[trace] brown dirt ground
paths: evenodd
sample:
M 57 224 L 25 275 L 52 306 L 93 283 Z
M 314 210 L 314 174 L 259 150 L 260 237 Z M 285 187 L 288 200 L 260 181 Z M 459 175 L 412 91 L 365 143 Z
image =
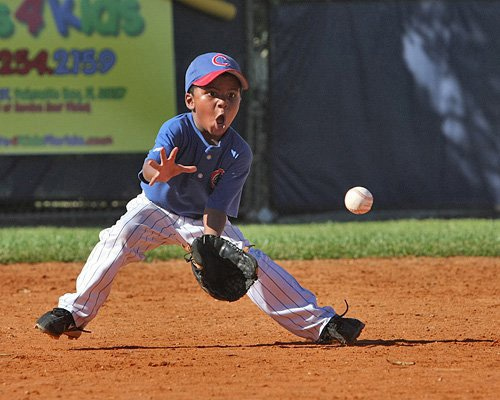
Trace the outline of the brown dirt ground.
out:
M 349 315 L 364 320 L 367 325 L 355 347 L 314 345 L 294 336 L 276 324 L 245 298 L 233 304 L 214 301 L 200 290 L 184 261 L 134 264 L 125 267 L 117 277 L 110 297 L 97 318 L 87 327 L 93 333 L 84 335 L 78 340 L 53 340 L 33 328 L 36 318 L 55 305 L 60 294 L 72 290 L 81 264 L 0 265 L 0 399 L 50 399 L 67 398 L 106 399 L 387 399 L 494 399 L 500 394 L 499 308 L 500 304 L 500 258 L 406 258 L 314 261 L 282 263 L 303 285 L 317 294 L 320 304 L 330 304 L 342 311 L 344 297 L 350 302 Z

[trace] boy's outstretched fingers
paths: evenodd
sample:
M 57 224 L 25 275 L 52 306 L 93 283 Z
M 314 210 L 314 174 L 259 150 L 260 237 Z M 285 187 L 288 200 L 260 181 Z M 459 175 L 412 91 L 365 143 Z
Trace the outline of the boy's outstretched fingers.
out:
M 176 171 L 174 176 L 179 174 L 182 173 L 193 173 L 197 171 L 197 167 L 195 166 L 187 166 L 180 164 L 176 164 L 175 161 L 179 149 L 178 147 L 174 147 L 171 152 L 168 158 L 168 162 L 172 164 L 175 168 L 174 168 Z M 165 149 L 163 147 L 162 149 L 163 153 L 165 153 Z
M 178 175 L 182 173 L 193 173 L 197 171 L 197 166 L 186 166 L 179 164 L 175 164 L 175 159 L 179 149 L 176 147 L 173 148 L 170 154 L 167 159 L 166 151 L 163 146 L 160 151 L 160 165 L 154 160 L 148 160 L 148 164 L 157 171 L 149 183 L 149 186 L 153 186 L 157 182 L 166 182 L 173 177 Z
M 166 150 L 163 146 L 160 150 L 160 165 L 165 165 L 167 162 Z M 176 149 L 177 149 L 177 150 L 174 155 L 174 159 L 175 161 L 175 156 L 178 150 L 178 148 L 176 146 L 172 151 L 169 158 L 167 159 L 170 160 L 172 156 L 172 155 Z
M 169 162 L 171 160 L 173 160 L 174 163 L 177 155 L 179 149 L 178 147 L 174 147 L 171 152 L 168 158 Z M 166 157 L 166 151 L 164 147 L 161 150 L 160 155 L 162 159 L 162 164 L 163 162 L 163 158 L 165 155 L 165 161 L 167 160 Z
M 197 171 L 197 167 L 195 166 L 187 166 L 179 164 L 176 165 L 181 169 L 180 173 L 193 173 Z

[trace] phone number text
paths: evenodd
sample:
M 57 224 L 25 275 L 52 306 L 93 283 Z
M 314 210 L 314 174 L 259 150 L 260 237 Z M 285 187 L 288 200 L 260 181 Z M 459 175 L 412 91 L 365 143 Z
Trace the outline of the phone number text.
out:
M 76 49 L 56 49 L 50 58 L 48 50 L 41 50 L 35 55 L 32 58 L 28 49 L 20 49 L 13 51 L 6 49 L 0 50 L 0 75 L 26 75 L 34 70 L 40 75 L 75 75 L 79 74 L 92 75 L 97 73 L 104 74 L 111 70 L 115 64 L 116 60 L 116 55 L 111 49 L 104 49 L 98 52 L 93 49 L 86 49 L 82 50 Z M 49 60 L 54 63 L 51 66 Z

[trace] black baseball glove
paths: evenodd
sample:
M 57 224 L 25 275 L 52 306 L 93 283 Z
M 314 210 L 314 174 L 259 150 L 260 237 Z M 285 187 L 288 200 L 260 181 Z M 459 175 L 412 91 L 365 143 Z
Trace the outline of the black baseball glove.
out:
M 253 256 L 242 250 L 232 243 L 220 237 L 212 235 L 204 235 L 195 239 L 191 246 L 191 252 L 186 255 L 186 261 L 191 262 L 193 274 L 202 288 L 209 294 L 216 299 L 231 302 L 240 299 L 257 279 L 257 273 L 258 265 L 256 260 Z

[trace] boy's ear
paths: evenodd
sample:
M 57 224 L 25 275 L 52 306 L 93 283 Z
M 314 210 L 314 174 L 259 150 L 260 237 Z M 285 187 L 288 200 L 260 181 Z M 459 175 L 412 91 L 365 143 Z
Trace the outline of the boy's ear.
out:
M 194 95 L 188 92 L 185 95 L 185 102 L 186 106 L 189 110 L 194 111 L 195 106 L 194 103 Z

